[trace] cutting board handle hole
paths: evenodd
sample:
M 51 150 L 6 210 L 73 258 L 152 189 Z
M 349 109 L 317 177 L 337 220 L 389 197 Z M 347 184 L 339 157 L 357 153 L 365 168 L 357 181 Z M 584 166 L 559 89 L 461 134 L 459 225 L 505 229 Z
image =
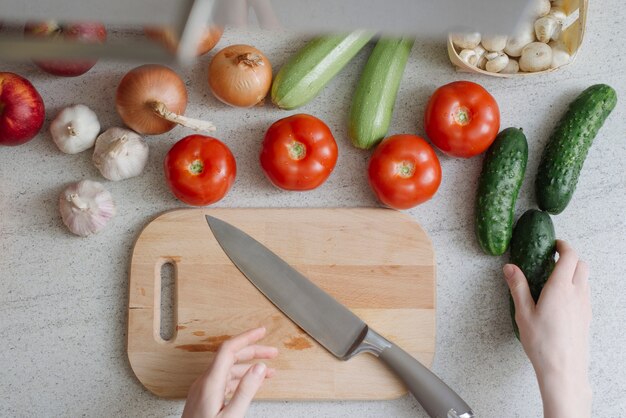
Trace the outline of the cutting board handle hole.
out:
M 164 342 L 169 342 L 175 337 L 176 331 L 176 281 L 176 266 L 174 261 L 170 260 L 164 260 L 159 270 L 160 274 L 158 278 L 159 286 L 159 295 L 160 302 L 157 306 L 159 307 L 158 323 L 160 339 Z

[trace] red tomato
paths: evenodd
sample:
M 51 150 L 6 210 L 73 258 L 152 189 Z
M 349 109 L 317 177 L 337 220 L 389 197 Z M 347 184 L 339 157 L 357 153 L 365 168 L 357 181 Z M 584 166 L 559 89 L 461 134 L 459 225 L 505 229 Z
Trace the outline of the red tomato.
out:
M 170 189 L 177 198 L 190 205 L 203 206 L 217 202 L 224 197 L 233 184 L 236 176 L 236 160 L 227 146 L 217 139 L 200 135 L 190 135 L 177 142 L 166 155 L 164 163 L 165 176 Z
M 431 97 L 427 105 L 425 116 L 425 129 L 428 137 L 437 147 L 450 156 L 469 158 L 482 153 L 487 150 L 495 139 L 500 127 L 500 115 L 497 103 L 493 97 L 481 86 L 475 83 L 466 81 L 456 81 L 438 88 Z
M 434 150 L 423 138 L 413 135 L 395 135 L 384 140 L 375 150 L 369 163 L 368 173 L 370 186 L 380 201 L 390 207 L 397 209 L 408 209 L 428 200 L 436 193 L 441 182 L 441 167 L 437 156 Z
M 277 121 L 269 128 L 265 136 L 260 157 L 261 166 L 269 180 L 276 186 L 288 190 L 310 190 L 318 187 L 327 179 L 335 167 L 338 151 L 335 140 L 328 126 L 318 118 L 304 114 L 297 114 Z

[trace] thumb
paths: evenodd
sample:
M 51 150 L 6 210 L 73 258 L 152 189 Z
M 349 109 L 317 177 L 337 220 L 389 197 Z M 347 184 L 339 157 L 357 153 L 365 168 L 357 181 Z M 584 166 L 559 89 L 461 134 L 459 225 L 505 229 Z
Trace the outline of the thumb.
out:
M 264 381 L 267 373 L 267 366 L 263 363 L 258 363 L 249 369 L 242 378 L 232 398 L 228 404 L 223 410 L 222 415 L 229 418 L 244 418 L 252 400 Z
M 504 276 L 509 287 L 514 303 L 516 312 L 523 317 L 528 316 L 534 308 L 535 304 L 531 294 L 527 279 L 519 267 L 513 264 L 506 264 L 503 269 Z

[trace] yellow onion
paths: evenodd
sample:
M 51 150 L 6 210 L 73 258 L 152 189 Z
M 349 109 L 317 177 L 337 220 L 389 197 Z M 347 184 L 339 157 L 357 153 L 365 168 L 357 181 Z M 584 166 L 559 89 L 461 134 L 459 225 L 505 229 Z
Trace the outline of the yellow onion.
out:
M 233 45 L 223 49 L 216 54 L 209 65 L 209 75 L 208 80 L 211 91 L 219 100 L 229 105 L 239 107 L 250 107 L 256 105 L 264 99 L 270 89 L 272 78 L 272 69 L 269 60 L 256 48 L 246 45 Z
M 170 131 L 177 124 L 199 131 L 215 131 L 215 126 L 210 122 L 193 119 L 183 116 L 187 105 L 187 93 L 185 85 L 181 78 L 172 70 L 162 65 L 148 64 L 138 67 L 128 72 L 122 79 L 117 89 L 116 96 L 116 107 L 119 114 L 126 125 L 138 133 L 149 135 L 161 134 Z
M 168 27 L 160 27 L 146 26 L 144 29 L 144 33 L 150 38 L 162 44 L 166 48 L 172 52 L 176 52 L 179 44 L 179 39 L 172 28 Z M 223 28 L 218 26 L 208 26 L 205 30 L 198 45 L 196 54 L 199 56 L 205 54 L 214 48 L 219 41 L 223 33 Z

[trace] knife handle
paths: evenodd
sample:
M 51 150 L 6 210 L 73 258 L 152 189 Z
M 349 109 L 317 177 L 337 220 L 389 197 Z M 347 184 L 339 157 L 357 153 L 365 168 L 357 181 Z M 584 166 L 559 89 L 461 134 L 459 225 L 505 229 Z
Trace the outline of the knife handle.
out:
M 378 344 L 381 350 L 375 354 L 400 378 L 431 418 L 473 418 L 474 414 L 469 406 L 449 387 L 438 377 L 417 360 L 402 349 L 370 329 L 367 334 L 371 334 L 365 340 L 376 340 L 384 343 Z

